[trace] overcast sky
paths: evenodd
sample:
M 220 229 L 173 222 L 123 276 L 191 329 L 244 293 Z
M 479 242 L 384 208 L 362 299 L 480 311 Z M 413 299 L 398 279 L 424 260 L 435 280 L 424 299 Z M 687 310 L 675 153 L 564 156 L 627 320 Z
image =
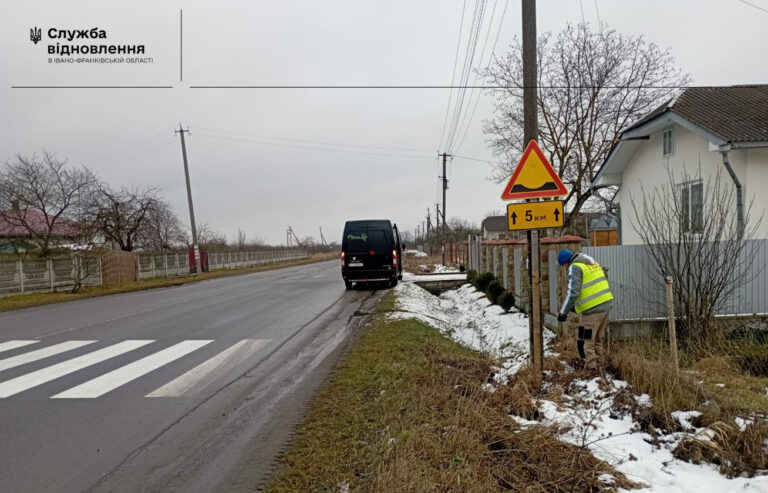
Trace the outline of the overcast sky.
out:
M 389 218 L 412 231 L 440 198 L 438 153 L 449 97 L 447 89 L 203 89 L 190 86 L 284 85 L 451 85 L 464 0 L 396 1 L 327 0 L 219 1 L 2 1 L 0 8 L 0 160 L 47 150 L 75 165 L 87 165 L 113 186 L 159 187 L 184 223 L 189 223 L 180 144 L 172 129 L 181 123 L 191 131 L 187 143 L 196 219 L 232 239 L 239 228 L 270 243 L 284 243 L 286 228 L 291 225 L 299 237 L 318 237 L 321 226 L 328 241 L 338 241 L 346 219 Z M 681 68 L 690 74 L 695 85 L 724 85 L 768 82 L 766 61 L 768 0 L 700 0 L 539 0 L 537 7 L 539 32 L 560 30 L 568 23 L 603 21 L 624 34 L 639 35 L 671 50 Z M 448 214 L 479 224 L 487 212 L 504 209 L 500 196 L 504 184 L 489 182 L 490 166 L 481 162 L 455 158 L 449 166 Z M 48 38 L 47 29 L 79 30 L 95 27 L 106 31 L 107 40 L 75 40 L 74 44 L 144 44 L 151 64 L 50 64 L 46 46 L 66 41 Z M 490 34 L 483 61 L 488 59 L 500 24 L 496 54 L 503 53 L 521 29 L 520 1 L 489 0 L 481 41 Z M 462 129 L 454 144 L 454 154 L 478 159 L 492 159 L 480 123 L 494 114 L 490 99 L 483 94 L 460 147 Z M 11 86 L 54 86 L 172 86 L 166 89 L 25 89 Z M 43 39 L 36 45 L 30 41 L 30 28 L 40 27 Z M 466 0 L 465 28 L 476 1 Z M 183 9 L 183 58 L 180 53 L 180 13 Z M 465 29 L 460 49 L 467 47 Z

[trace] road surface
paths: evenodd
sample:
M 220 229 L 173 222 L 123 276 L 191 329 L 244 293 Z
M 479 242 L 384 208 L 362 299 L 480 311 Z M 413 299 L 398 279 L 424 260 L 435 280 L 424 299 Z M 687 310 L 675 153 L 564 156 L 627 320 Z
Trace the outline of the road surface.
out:
M 92 299 L 0 314 L 0 492 L 253 491 L 271 472 L 277 451 L 285 444 L 314 391 L 322 381 L 365 314 L 372 311 L 382 292 L 361 290 L 345 291 L 336 261 L 152 290 Z

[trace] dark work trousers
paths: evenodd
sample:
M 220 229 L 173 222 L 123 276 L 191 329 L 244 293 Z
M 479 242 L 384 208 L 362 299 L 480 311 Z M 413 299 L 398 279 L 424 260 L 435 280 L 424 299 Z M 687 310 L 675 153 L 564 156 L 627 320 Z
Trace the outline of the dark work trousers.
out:
M 580 357 L 585 361 L 585 370 L 598 370 L 602 369 L 605 362 L 603 344 L 603 337 L 609 318 L 609 311 L 586 315 L 582 314 L 579 323 L 577 338 L 577 345 Z

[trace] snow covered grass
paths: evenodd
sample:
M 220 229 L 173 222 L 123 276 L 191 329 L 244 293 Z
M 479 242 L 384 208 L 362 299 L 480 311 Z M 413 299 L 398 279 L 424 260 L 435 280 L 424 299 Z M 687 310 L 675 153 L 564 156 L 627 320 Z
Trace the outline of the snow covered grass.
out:
M 528 356 L 528 319 L 520 313 L 506 314 L 469 285 L 436 297 L 411 284 L 403 284 L 396 289 L 395 312 L 390 314 L 391 319 L 418 319 L 439 329 L 443 334 L 468 347 L 487 353 L 498 361 L 494 384 L 487 386 L 516 423 L 524 429 L 555 428 L 560 440 L 573 445 L 612 465 L 618 473 L 654 491 L 688 492 L 719 491 L 768 491 L 767 461 L 768 431 L 762 406 L 742 396 L 728 397 L 729 386 L 757 388 L 756 396 L 764 398 L 765 380 L 742 377 L 693 373 L 684 374 L 676 382 L 666 358 L 648 359 L 635 347 L 619 348 L 612 355 L 609 369 L 632 381 L 633 385 L 613 377 L 583 379 L 571 368 L 574 358 L 574 343 L 566 338 L 556 341 L 551 333 L 545 331 L 545 339 L 549 344 L 543 378 L 525 366 Z M 600 479 L 606 487 L 617 486 L 617 474 L 603 472 Z M 757 476 L 729 478 L 719 472 L 739 474 L 744 470 Z M 740 409 L 752 413 L 735 420 L 732 414 Z M 709 379 L 711 385 L 700 385 Z M 729 422 L 717 421 L 729 417 Z

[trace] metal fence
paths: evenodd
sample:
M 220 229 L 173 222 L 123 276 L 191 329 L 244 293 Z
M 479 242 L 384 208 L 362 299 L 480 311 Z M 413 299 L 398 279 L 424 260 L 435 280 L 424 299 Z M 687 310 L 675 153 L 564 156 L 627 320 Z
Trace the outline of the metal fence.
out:
M 611 314 L 611 320 L 630 320 L 660 318 L 666 317 L 666 309 L 663 280 L 654 270 L 648 247 L 644 245 L 622 245 L 618 246 L 584 247 L 583 251 L 594 258 L 606 269 L 615 302 Z M 747 315 L 768 313 L 768 239 L 749 240 L 742 254 L 750 256 L 751 270 L 747 275 L 746 282 L 732 292 L 727 293 L 718 315 Z
M 43 259 L 0 260 L 0 297 L 31 292 L 51 292 L 72 289 L 77 272 L 82 268 L 81 259 L 76 255 L 71 256 Z M 304 250 L 272 250 L 268 251 L 236 252 L 208 252 L 209 270 L 240 268 L 306 258 L 310 255 Z M 189 265 L 187 252 L 162 254 L 140 254 L 135 256 L 138 265 L 139 279 L 182 276 L 189 275 Z M 89 276 L 83 281 L 83 285 L 96 286 L 102 284 L 101 257 L 88 266 Z

